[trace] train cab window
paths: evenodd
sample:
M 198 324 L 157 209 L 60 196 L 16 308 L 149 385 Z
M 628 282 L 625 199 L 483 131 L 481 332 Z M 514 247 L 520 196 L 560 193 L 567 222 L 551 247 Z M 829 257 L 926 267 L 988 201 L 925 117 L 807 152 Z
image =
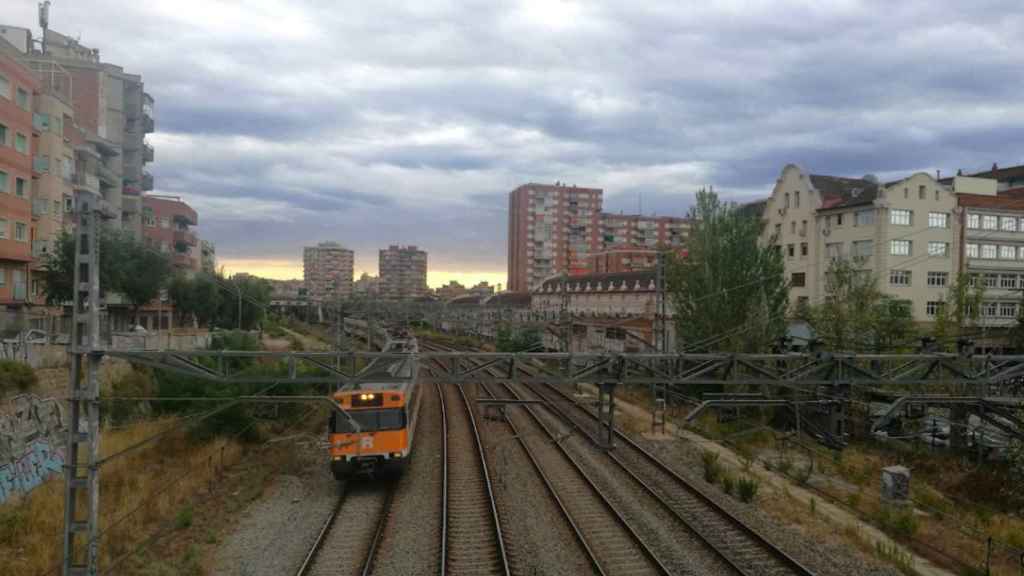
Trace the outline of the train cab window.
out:
M 377 431 L 401 429 L 406 426 L 405 412 L 400 409 L 385 409 L 381 410 L 348 410 L 349 419 L 341 414 L 335 414 L 332 420 L 333 433 L 354 433 L 355 429 L 352 424 L 352 419 L 358 424 L 361 431 Z

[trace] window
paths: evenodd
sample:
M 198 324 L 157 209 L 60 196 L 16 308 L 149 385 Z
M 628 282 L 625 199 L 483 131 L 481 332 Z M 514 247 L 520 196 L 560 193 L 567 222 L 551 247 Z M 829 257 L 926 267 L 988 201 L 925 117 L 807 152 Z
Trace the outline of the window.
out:
M 800 206 L 800 192 L 796 190 L 793 194 L 794 202 L 794 208 L 799 208 Z
M 64 212 L 68 213 L 72 213 L 74 209 L 74 203 L 73 198 L 65 196 L 64 201 Z
M 967 219 L 967 228 L 972 229 L 976 229 L 980 228 L 980 215 L 976 214 L 968 214 Z
M 894 225 L 910 226 L 912 222 L 912 211 L 904 209 L 892 209 L 890 212 L 890 223 Z
M 1005 318 L 1012 318 L 1016 317 L 1017 309 L 1017 304 L 1013 302 L 999 302 L 999 316 Z
M 19 222 L 15 222 L 15 240 L 23 242 L 27 241 L 27 227 L 25 223 Z
M 842 226 L 843 220 L 843 215 L 843 213 L 836 214 L 836 226 Z
M 975 243 L 967 243 L 965 247 L 965 251 L 966 257 L 971 258 L 979 258 L 979 245 Z
M 170 227 L 170 218 L 167 216 L 163 216 L 161 217 L 160 218 L 160 227 L 166 229 Z
M 903 191 L 904 193 L 904 198 L 907 199 L 909 198 L 909 190 L 906 186 Z
M 939 212 L 929 212 L 929 228 L 948 228 L 948 214 Z
M 1017 255 L 1016 252 L 1016 247 L 1014 246 L 1001 245 L 999 248 L 999 259 L 1015 260 Z
M 9 192 L 8 185 L 8 175 L 6 172 L 0 171 L 0 192 L 6 193 Z
M 791 278 L 791 287 L 804 287 L 806 274 L 804 273 L 792 273 Z
M 15 148 L 19 153 L 26 154 L 28 153 L 27 138 L 24 134 L 16 133 L 15 138 Z
M 1017 274 L 1001 274 L 999 287 L 1003 289 L 1016 289 L 1017 285 Z
M 968 283 L 969 287 L 974 288 L 978 286 L 979 274 L 968 274 Z
M 25 197 L 27 192 L 26 181 L 22 178 L 15 178 L 15 195 L 19 197 Z
M 922 200 L 926 199 L 926 186 L 924 185 L 920 185 L 918 191 L 919 199 Z
M 806 257 L 808 254 L 808 243 L 804 242 L 802 242 L 800 246 L 801 257 Z
M 7 128 L 5 124 L 0 124 L 0 146 L 7 146 Z
M 908 256 L 912 253 L 911 241 L 907 240 L 892 240 L 891 243 L 890 254 L 896 256 Z
M 983 244 L 981 247 L 981 258 L 986 259 L 996 259 L 997 255 L 997 249 L 996 245 L 988 244 Z
M 926 304 L 926 311 L 927 315 L 933 317 L 940 313 L 944 306 L 944 302 L 940 301 L 928 301 Z
M 932 287 L 939 287 L 946 286 L 948 282 L 948 272 L 927 272 L 927 286 Z
M 351 410 L 347 413 L 348 417 L 336 413 L 331 416 L 330 426 L 334 433 L 352 433 L 356 430 L 353 425 L 353 421 L 358 425 L 360 430 L 365 431 L 396 430 L 405 427 L 406 423 L 404 410 L 391 408 L 393 409 L 359 410 Z
M 1004 231 L 1013 232 L 1017 230 L 1017 217 L 1000 217 L 1000 230 Z
M 0 239 L 8 239 L 9 235 L 8 221 L 4 218 L 0 218 Z
M 982 218 L 982 229 L 989 230 L 996 230 L 998 225 L 998 217 L 994 215 L 983 215 Z
M 19 87 L 16 91 L 16 102 L 18 106 L 25 110 L 30 110 L 29 97 L 28 92 L 24 89 Z
M 791 222 L 791 234 L 795 234 L 796 232 L 796 222 L 795 220 Z
M 10 90 L 10 84 L 8 79 L 4 75 L 0 74 L 0 97 L 11 99 Z
M 800 235 L 802 236 L 806 236 L 807 230 L 807 220 L 802 220 L 800 230 Z
M 156 222 L 154 214 L 153 209 L 149 207 L 144 207 L 142 210 L 142 220 L 144 225 L 148 227 L 156 227 Z
M 928 256 L 948 257 L 949 253 L 949 244 L 945 242 L 928 241 Z
M 795 256 L 795 245 L 791 243 L 787 245 L 787 251 L 788 257 L 792 258 L 793 257 Z
M 998 302 L 983 302 L 982 307 L 981 315 L 995 317 L 998 313 Z
M 874 224 L 874 210 L 862 210 L 855 213 L 855 217 L 854 226 L 866 226 Z
M 890 285 L 897 286 L 911 286 L 911 271 L 907 270 L 890 270 Z
M 837 260 L 843 257 L 842 251 L 843 245 L 842 243 L 827 243 L 826 246 L 826 253 L 827 257 L 831 260 Z
M 999 278 L 997 274 L 985 274 L 983 277 L 983 286 L 986 288 L 993 288 L 997 287 Z
M 777 238 L 781 236 L 781 227 L 782 227 L 781 223 L 777 223 L 776 225 L 775 223 L 775 235 Z
M 852 246 L 851 253 L 853 257 L 860 258 L 868 258 L 872 256 L 874 251 L 872 240 L 864 240 L 862 241 L 856 241 L 852 242 Z
M 790 208 L 790 195 L 789 193 L 785 193 L 785 208 Z

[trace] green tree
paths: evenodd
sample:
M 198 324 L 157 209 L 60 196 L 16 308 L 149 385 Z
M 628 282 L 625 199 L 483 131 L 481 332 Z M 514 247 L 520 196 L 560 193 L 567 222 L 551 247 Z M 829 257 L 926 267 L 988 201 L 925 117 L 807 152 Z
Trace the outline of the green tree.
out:
M 702 190 L 697 193 L 695 206 L 691 208 L 689 216 L 694 223 L 688 243 L 688 255 L 684 258 L 670 257 L 666 268 L 667 294 L 674 309 L 677 332 L 680 345 L 689 349 L 709 349 L 742 352 L 767 351 L 774 341 L 785 334 L 788 291 L 781 252 L 773 242 L 763 246 L 759 241 L 763 226 L 760 216 L 746 213 L 733 203 L 723 203 L 713 191 Z
M 216 281 L 221 293 L 221 300 L 217 309 L 215 321 L 218 326 L 235 329 L 238 325 L 239 301 L 241 301 L 241 328 L 248 330 L 254 329 L 264 321 L 266 307 L 269 306 L 272 289 L 270 285 L 266 280 L 251 276 L 240 278 L 236 277 L 228 280 L 218 277 Z
M 864 269 L 864 258 L 833 260 L 825 274 L 825 293 L 822 303 L 808 308 L 805 318 L 827 349 L 835 351 L 863 352 L 870 351 L 880 352 L 890 350 L 914 335 L 914 326 L 909 303 L 898 300 L 882 293 L 877 286 L 877 277 Z
M 208 326 L 215 316 L 222 302 L 224 295 L 218 286 L 216 279 L 213 275 L 206 273 L 196 274 L 192 281 L 192 307 L 191 311 L 200 326 Z
M 75 241 L 71 234 L 64 232 L 56 239 L 53 249 L 47 255 L 40 270 L 35 274 L 42 281 L 42 288 L 47 304 L 56 305 L 72 301 L 74 296 Z M 121 272 L 118 266 L 118 260 L 121 256 L 125 236 L 119 232 L 104 230 L 100 235 L 100 283 L 102 291 L 115 291 L 120 281 Z
M 132 309 L 132 317 L 137 321 L 139 308 L 160 296 L 161 289 L 167 285 L 172 270 L 170 261 L 168 257 L 127 236 L 123 236 L 116 246 L 120 253 L 117 259 L 119 274 L 112 288 L 125 296 Z
M 956 340 L 967 336 L 970 330 L 977 325 L 979 321 L 984 293 L 984 288 L 981 282 L 972 283 L 970 274 L 960 273 L 948 288 L 942 304 L 935 316 L 933 336 L 943 350 L 955 349 Z

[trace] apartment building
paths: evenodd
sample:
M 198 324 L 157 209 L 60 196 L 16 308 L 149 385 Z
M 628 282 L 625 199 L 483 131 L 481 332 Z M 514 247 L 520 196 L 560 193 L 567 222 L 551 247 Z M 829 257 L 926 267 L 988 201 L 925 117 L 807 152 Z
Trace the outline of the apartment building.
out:
M 529 183 L 517 188 L 509 194 L 508 260 L 508 279 L 510 292 L 527 290 L 551 276 L 562 273 L 581 274 L 589 271 L 589 256 L 601 247 L 601 229 L 602 189 L 582 188 L 557 182 L 553 185 Z
M 353 283 L 353 295 L 366 296 L 376 296 L 379 292 L 379 278 L 368 274 L 364 272 L 361 274 L 360 278 Z
M 882 184 L 872 177 L 858 179 L 809 174 L 792 164 L 784 168 L 764 209 L 764 242 L 775 242 L 783 254 L 786 278 L 790 281 L 791 305 L 819 304 L 825 296 L 825 274 L 831 260 L 841 258 L 861 258 L 866 271 L 874 274 L 882 291 L 910 304 L 915 320 L 928 321 L 934 317 L 959 269 L 961 232 L 955 225 L 958 207 L 955 189 L 922 172 L 898 181 Z
M 980 283 L 984 288 L 980 322 L 983 326 L 1008 327 L 1015 324 L 1024 281 L 1024 166 L 982 173 L 985 177 L 956 177 L 953 181 L 957 188 L 966 192 L 958 195 L 960 210 L 957 222 L 963 241 L 961 256 L 961 271 L 970 274 L 972 284 Z
M 689 219 L 679 217 L 612 214 L 605 213 L 601 215 L 602 243 L 605 248 L 622 245 L 651 248 L 661 247 L 670 248 L 680 248 L 684 245 L 690 229 Z
M 304 279 L 309 299 L 314 302 L 332 302 L 340 298 L 347 298 L 351 296 L 353 288 L 353 277 L 354 253 L 336 242 L 322 242 L 314 247 L 305 247 L 303 253 Z
M 427 252 L 420 250 L 414 245 L 404 246 L 392 245 L 388 248 L 379 250 L 379 293 L 382 298 L 394 300 L 418 298 L 427 295 Z
M 5 45 L 0 50 L 0 306 L 7 310 L 20 310 L 29 300 L 30 263 L 32 259 L 32 219 L 31 192 L 34 173 L 35 134 L 33 124 L 33 107 L 39 83 L 32 71 L 23 65 Z M 0 329 L 4 321 L 0 317 Z
M 147 195 L 142 197 L 142 217 L 143 229 L 142 233 L 144 241 L 150 247 L 168 255 L 175 270 L 191 274 L 201 270 L 201 261 L 198 252 L 198 238 L 191 228 L 198 225 L 198 216 L 195 210 L 177 196 Z
M 42 39 L 33 39 L 30 29 L 12 26 L 0 26 L 0 36 L 16 47 L 26 65 L 35 70 L 43 84 L 44 91 L 56 95 L 73 109 L 73 116 L 77 125 L 86 132 L 88 140 L 94 144 L 101 156 L 96 164 L 98 190 L 114 217 L 106 221 L 108 225 L 128 230 L 137 238 L 142 238 L 142 193 L 153 190 L 153 177 L 144 167 L 154 159 L 154 150 L 145 140 L 145 135 L 154 131 L 153 98 L 145 92 L 141 76 L 125 72 L 122 67 L 101 61 L 99 50 L 82 45 L 78 40 L 48 29 Z M 62 168 L 51 156 L 51 170 Z

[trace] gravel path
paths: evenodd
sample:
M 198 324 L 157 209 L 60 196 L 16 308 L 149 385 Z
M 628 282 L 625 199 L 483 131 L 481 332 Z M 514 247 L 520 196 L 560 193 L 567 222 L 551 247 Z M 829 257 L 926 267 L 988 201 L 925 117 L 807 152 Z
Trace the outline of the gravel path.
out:
M 214 574 L 228 576 L 279 576 L 294 573 L 312 544 L 318 531 L 330 513 L 338 496 L 339 484 L 332 478 L 326 465 L 311 468 L 308 475 L 301 477 L 286 475 L 279 476 L 264 496 L 249 506 L 233 533 L 229 535 L 217 553 Z
M 439 397 L 434 385 L 421 385 L 422 397 L 412 459 L 399 482 L 373 571 L 374 576 L 430 576 L 438 574 L 438 560 L 440 552 L 441 430 Z

